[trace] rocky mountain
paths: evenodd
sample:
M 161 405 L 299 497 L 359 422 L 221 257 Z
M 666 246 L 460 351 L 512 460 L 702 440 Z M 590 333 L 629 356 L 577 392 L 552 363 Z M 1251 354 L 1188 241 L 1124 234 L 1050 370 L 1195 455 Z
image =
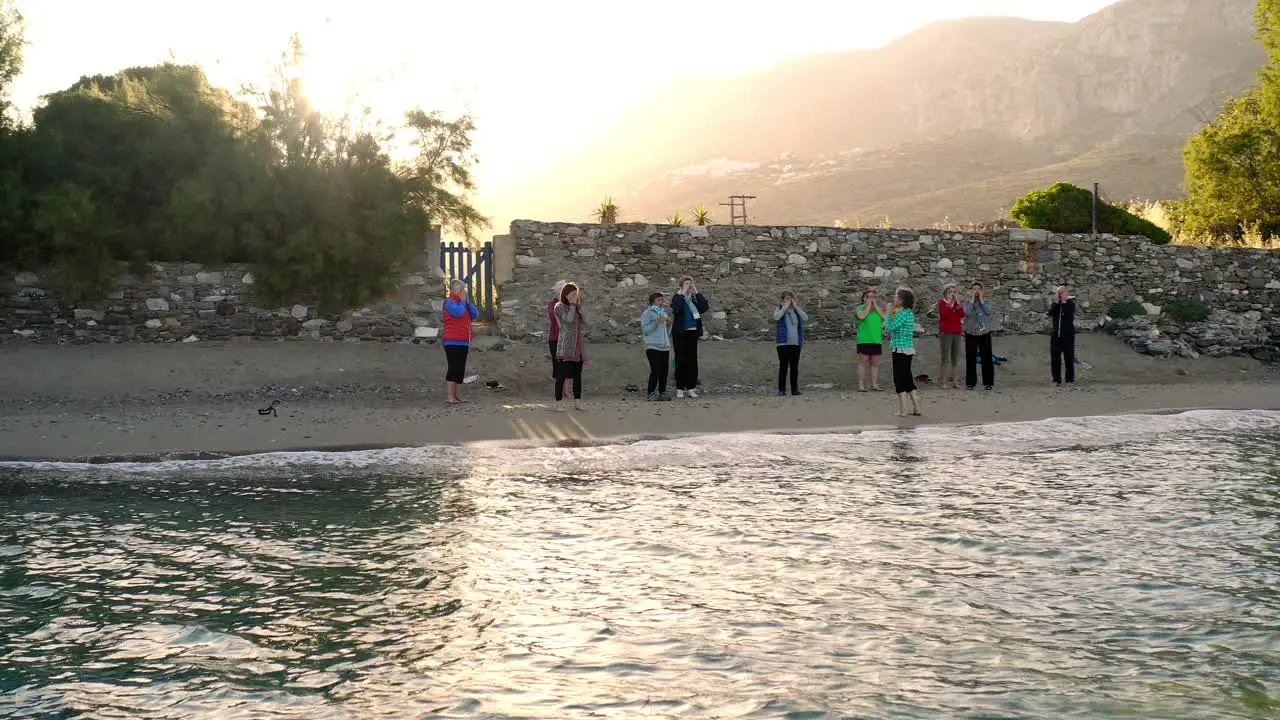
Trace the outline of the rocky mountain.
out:
M 714 210 L 732 192 L 757 195 L 750 212 L 755 222 L 829 224 L 837 218 L 868 225 L 888 216 L 896 226 L 926 226 L 947 218 L 957 222 L 990 220 L 1003 213 L 1022 192 L 1057 181 L 1101 182 L 1110 198 L 1177 196 L 1182 176 L 1181 150 L 1188 136 L 1214 116 L 1222 101 L 1250 86 L 1265 57 L 1253 39 L 1253 0 L 1124 0 L 1076 23 L 1049 23 L 1007 18 L 978 18 L 932 24 L 876 50 L 808 58 L 679 95 L 680 99 L 645 103 L 623 123 L 548 174 L 547 180 L 521 198 L 524 213 L 579 220 L 605 195 L 613 192 L 627 219 L 661 220 L 675 209 L 705 204 Z

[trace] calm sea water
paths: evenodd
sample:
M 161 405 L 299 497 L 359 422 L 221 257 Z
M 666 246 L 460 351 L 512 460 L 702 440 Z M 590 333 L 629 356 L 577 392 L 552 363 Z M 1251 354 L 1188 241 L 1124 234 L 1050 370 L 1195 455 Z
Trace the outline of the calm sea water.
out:
M 1179 416 L 1107 418 L 849 435 L 721 437 L 569 449 L 477 450 L 446 448 L 106 466 L 46 465 L 0 466 L 0 716 L 18 718 L 1280 718 L 1280 414 L 1199 412 Z

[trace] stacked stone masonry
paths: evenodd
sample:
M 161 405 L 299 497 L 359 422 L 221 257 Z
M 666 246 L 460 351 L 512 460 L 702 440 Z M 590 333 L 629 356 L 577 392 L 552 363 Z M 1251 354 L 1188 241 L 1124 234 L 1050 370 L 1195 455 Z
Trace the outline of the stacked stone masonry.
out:
M 639 316 L 650 292 L 671 293 L 681 275 L 694 276 L 713 306 L 707 321 L 709 334 L 730 338 L 772 339 L 776 330 L 770 316 L 783 289 L 795 290 L 810 318 L 810 337 L 844 338 L 854 334 L 853 312 L 864 289 L 879 286 L 883 297 L 900 285 L 914 289 L 926 312 L 916 313 L 923 332 L 934 332 L 937 322 L 928 318 L 947 283 L 957 284 L 964 296 L 973 282 L 983 282 L 1003 319 L 1003 332 L 1038 333 L 1047 327 L 1046 311 L 1056 285 L 1068 284 L 1077 290 L 1082 330 L 1100 321 L 1111 301 L 1140 298 L 1154 314 L 1173 296 L 1199 297 L 1218 309 L 1245 314 L 1264 322 L 1280 321 L 1280 252 L 1255 249 L 1158 246 L 1141 237 L 1062 235 L 1024 229 L 990 233 L 751 226 L 679 227 L 641 224 L 589 225 L 516 221 L 510 231 L 515 253 L 512 279 L 501 288 L 500 331 L 512 339 L 535 338 L 545 331 L 545 305 L 557 279 L 572 279 L 583 285 L 586 307 L 595 318 L 594 341 L 639 341 Z
M 709 333 L 726 338 L 773 338 L 771 314 L 781 290 L 795 290 L 810 317 L 810 338 L 847 338 L 853 333 L 853 311 L 864 288 L 911 286 L 927 312 L 917 313 L 923 332 L 937 327 L 928 316 L 947 283 L 959 285 L 963 295 L 974 280 L 983 282 L 1003 319 L 1004 332 L 1033 333 L 1044 330 L 1049 299 L 1059 283 L 1077 288 L 1082 329 L 1098 322 L 1112 300 L 1141 299 L 1155 314 L 1173 296 L 1199 297 L 1216 308 L 1273 324 L 1280 324 L 1280 251 L 1157 246 L 1143 238 L 1052 234 L 1024 229 L 991 233 L 750 226 L 679 227 L 639 224 L 601 225 L 516 221 L 509 235 L 495 238 L 500 307 L 498 330 L 509 338 L 534 341 L 546 331 L 545 306 L 557 279 L 572 279 L 582 284 L 596 342 L 638 342 L 639 316 L 650 292 L 671 293 L 682 274 L 694 276 L 713 305 L 706 319 Z M 335 315 L 319 315 L 307 304 L 268 308 L 255 305 L 253 269 L 246 266 L 205 267 L 187 263 L 159 263 L 145 276 L 122 276 L 106 300 L 80 304 L 65 302 L 53 290 L 53 273 L 9 272 L 0 273 L 0 341 L 54 342 L 223 340 L 240 337 L 322 340 L 428 341 L 437 337 L 445 286 L 437 271 L 422 270 L 405 275 L 393 295 L 370 307 Z M 425 255 L 420 268 L 431 268 L 439 261 Z
M 428 339 L 437 337 L 443 298 L 443 280 L 430 273 L 408 274 L 393 295 L 370 307 L 335 315 L 320 315 L 312 305 L 300 304 L 275 308 L 258 307 L 254 301 L 254 278 L 251 266 L 229 265 L 213 269 L 190 263 L 156 263 L 145 276 L 122 275 L 106 300 L 75 305 L 61 300 L 54 289 L 53 273 L 9 272 L 0 277 L 0 342 L 24 339 L 35 342 L 80 342 L 227 340 L 235 337 L 308 339 L 315 340 L 377 340 Z

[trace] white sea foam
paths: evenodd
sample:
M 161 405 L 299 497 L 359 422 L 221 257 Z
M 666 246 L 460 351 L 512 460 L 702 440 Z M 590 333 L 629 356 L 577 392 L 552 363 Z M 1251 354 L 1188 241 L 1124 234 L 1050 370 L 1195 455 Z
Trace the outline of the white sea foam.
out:
M 507 475 L 584 472 L 603 473 L 651 468 L 768 465 L 784 460 L 901 452 L 916 457 L 943 455 L 956 458 L 995 454 L 1029 453 L 1133 443 L 1171 433 L 1202 432 L 1242 433 L 1280 431 L 1280 412 L 1196 410 L 1174 414 L 1102 416 L 1052 419 L 1028 422 L 790 434 L 744 433 L 614 441 L 579 447 L 434 446 L 364 450 L 279 452 L 217 459 L 105 463 L 45 462 L 0 462 L 0 468 L 37 471 L 44 475 L 109 479 L 172 477 L 261 477 L 266 474 L 302 477 L 313 471 L 329 476 L 367 473 L 372 470 L 405 475 Z

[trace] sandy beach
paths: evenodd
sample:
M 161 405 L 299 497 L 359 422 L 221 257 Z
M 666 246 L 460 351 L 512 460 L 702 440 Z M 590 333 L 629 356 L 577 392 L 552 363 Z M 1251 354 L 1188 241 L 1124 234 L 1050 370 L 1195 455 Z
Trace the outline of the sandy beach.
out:
M 546 348 L 483 337 L 468 364 L 481 381 L 467 387 L 468 404 L 451 408 L 442 402 L 443 353 L 437 345 L 357 343 L 244 342 L 155 345 L 5 346 L 0 351 L 0 459 L 85 459 L 490 442 L 573 444 L 625 437 L 754 431 L 787 432 L 874 426 L 1023 421 L 1055 417 L 1174 411 L 1199 408 L 1280 409 L 1280 372 L 1247 358 L 1159 360 L 1134 353 L 1110 336 L 1089 334 L 1079 337 L 1077 356 L 1093 367 L 1079 372 L 1077 386 L 1059 389 L 1049 381 L 1047 339 L 1034 336 L 998 337 L 995 352 L 1010 361 L 997 370 L 997 387 L 991 392 L 923 387 L 924 417 L 895 419 L 890 392 L 856 393 L 855 359 L 850 343 L 811 343 L 800 362 L 803 397 L 775 397 L 776 357 L 771 344 L 709 341 L 701 345 L 703 397 L 652 404 L 625 386 L 645 384 L 647 368 L 640 345 L 592 345 L 585 375 L 587 411 L 563 413 L 553 411 Z M 921 338 L 915 372 L 938 376 L 935 342 Z M 257 414 L 273 399 L 280 400 L 277 417 Z M 504 390 L 487 390 L 487 380 L 499 381 Z M 887 368 L 880 385 L 890 387 Z

